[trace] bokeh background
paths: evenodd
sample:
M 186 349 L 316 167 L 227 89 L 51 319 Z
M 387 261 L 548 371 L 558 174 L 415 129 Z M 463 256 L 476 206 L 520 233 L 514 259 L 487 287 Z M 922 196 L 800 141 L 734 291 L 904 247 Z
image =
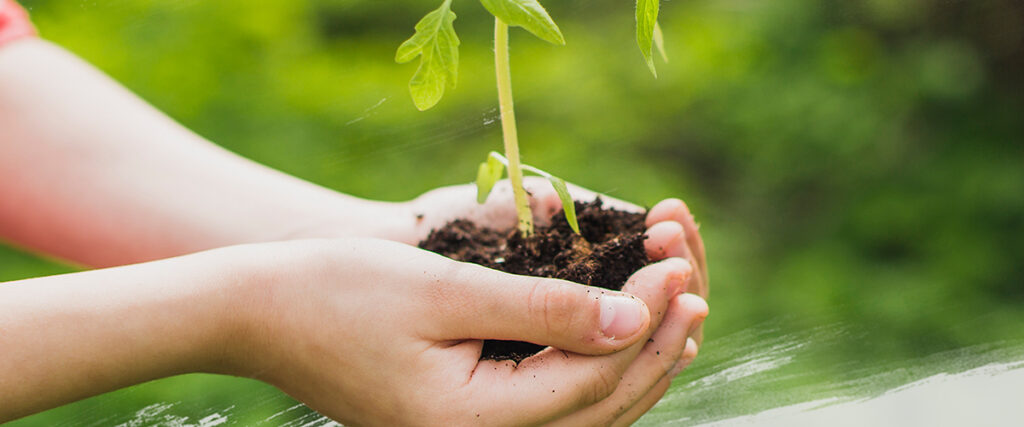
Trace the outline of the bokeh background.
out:
M 659 63 L 660 78 L 650 76 L 635 45 L 632 2 L 621 0 L 549 0 L 544 3 L 568 39 L 565 47 L 550 46 L 517 29 L 512 36 L 513 80 L 524 160 L 584 186 L 648 206 L 670 195 L 685 198 L 701 223 L 710 262 L 712 293 L 704 354 L 676 383 L 699 395 L 692 378 L 711 375 L 745 353 L 742 346 L 782 338 L 822 344 L 775 374 L 740 387 L 724 388 L 701 404 L 718 408 L 691 423 L 821 396 L 863 376 L 868 366 L 894 366 L 902 374 L 886 379 L 888 386 L 922 377 L 911 368 L 930 356 L 1024 339 L 1024 3 L 1014 0 L 675 0 L 661 2 L 669 63 Z M 393 63 L 394 51 L 411 33 L 416 21 L 440 1 L 408 0 L 301 0 L 256 2 L 239 0 L 23 0 L 43 36 L 75 52 L 189 128 L 243 156 L 339 191 L 373 199 L 404 200 L 438 186 L 470 182 L 486 152 L 501 147 L 492 60 L 492 19 L 477 1 L 455 1 L 462 56 L 458 86 L 428 113 L 415 110 L 405 87 L 415 65 Z M 193 375 L 160 381 L 50 411 L 14 425 L 117 424 L 149 407 L 154 424 L 172 419 L 153 403 L 171 402 L 193 423 L 210 407 L 231 412 L 230 423 L 282 423 L 268 418 L 285 410 L 310 416 L 285 396 L 250 380 Z M 4 246 L 0 250 L 0 281 L 72 271 L 70 267 Z M 677 399 L 655 411 L 683 411 L 696 400 Z M 970 366 L 990 359 L 979 356 L 966 358 Z

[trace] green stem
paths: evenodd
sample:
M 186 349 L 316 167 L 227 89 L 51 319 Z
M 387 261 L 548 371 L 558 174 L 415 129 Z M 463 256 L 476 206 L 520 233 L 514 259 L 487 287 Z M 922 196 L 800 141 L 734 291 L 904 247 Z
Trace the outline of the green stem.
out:
M 508 173 L 513 192 L 518 218 L 518 229 L 523 237 L 530 237 L 534 231 L 531 212 L 526 192 L 523 186 L 514 110 L 511 85 L 511 75 L 509 61 L 508 25 L 496 17 L 495 24 L 495 58 L 497 85 L 504 142 L 505 156 L 508 160 Z

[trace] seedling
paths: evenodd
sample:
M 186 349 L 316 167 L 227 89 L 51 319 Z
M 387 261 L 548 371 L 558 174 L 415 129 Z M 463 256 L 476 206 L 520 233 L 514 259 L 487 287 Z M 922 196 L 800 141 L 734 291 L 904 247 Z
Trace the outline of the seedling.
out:
M 520 163 L 520 159 L 511 86 L 508 43 L 508 26 L 519 26 L 538 37 L 553 44 L 564 45 L 565 41 L 561 31 L 538 0 L 479 0 L 495 18 L 495 65 L 505 156 L 492 151 L 479 167 L 477 181 L 478 203 L 483 203 L 506 167 L 512 188 L 518 219 L 518 229 L 523 237 L 530 237 L 534 231 L 529 201 L 522 183 L 523 171 L 534 173 L 548 179 L 561 199 L 565 216 L 572 229 L 578 234 L 579 230 L 573 201 L 564 180 L 534 167 Z M 452 25 L 457 16 L 451 10 L 452 0 L 444 0 L 440 7 L 428 13 L 415 25 L 415 34 L 399 46 L 395 58 L 398 63 L 408 62 L 419 56 L 420 63 L 409 83 L 410 94 L 418 110 L 426 110 L 437 104 L 448 87 L 454 88 L 458 78 L 459 40 Z M 636 38 L 643 57 L 652 74 L 657 77 L 652 51 L 655 45 L 666 62 L 662 33 L 657 21 L 660 0 L 636 0 Z

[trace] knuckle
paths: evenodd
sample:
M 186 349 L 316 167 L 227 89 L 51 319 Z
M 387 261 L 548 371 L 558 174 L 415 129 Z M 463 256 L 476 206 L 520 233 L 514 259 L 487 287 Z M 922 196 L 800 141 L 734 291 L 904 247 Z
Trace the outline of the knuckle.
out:
M 612 395 L 618 387 L 621 377 L 618 371 L 609 366 L 605 366 L 596 369 L 589 379 L 581 395 L 581 405 L 591 405 L 601 401 Z
M 580 311 L 577 303 L 579 292 L 572 288 L 574 285 L 548 279 L 537 278 L 532 280 L 530 296 L 530 317 L 543 319 L 545 330 L 549 336 L 561 336 L 573 327 Z

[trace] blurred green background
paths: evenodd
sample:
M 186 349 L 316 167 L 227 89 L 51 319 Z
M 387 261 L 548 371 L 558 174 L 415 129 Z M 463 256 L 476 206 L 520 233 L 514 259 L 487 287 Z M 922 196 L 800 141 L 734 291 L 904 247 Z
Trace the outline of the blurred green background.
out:
M 701 223 L 710 262 L 712 293 L 707 343 L 693 369 L 708 369 L 727 354 L 714 340 L 768 324 L 795 331 L 831 324 L 845 325 L 860 339 L 839 340 L 809 361 L 822 382 L 854 375 L 842 367 L 865 360 L 896 364 L 941 352 L 1024 337 L 1024 71 L 1024 5 L 1016 0 L 684 0 L 662 2 L 662 19 L 670 63 L 659 63 L 660 79 L 650 76 L 635 45 L 632 2 L 621 0 L 549 0 L 544 3 L 568 39 L 565 47 L 550 46 L 517 29 L 512 35 L 512 70 L 524 160 L 584 186 L 648 206 L 670 195 L 685 198 Z M 319 184 L 366 198 L 406 200 L 434 187 L 471 181 L 485 152 L 501 147 L 491 44 L 493 21 L 477 1 L 455 1 L 462 56 L 459 84 L 432 111 L 417 112 L 405 88 L 415 66 L 394 64 L 394 52 L 420 17 L 441 1 L 405 0 L 296 0 L 288 1 L 196 0 L 24 1 L 43 36 L 75 52 L 189 128 L 239 154 Z M 139 389 L 93 399 L 23 420 L 23 425 L 119 419 L 155 402 L 184 402 L 198 409 L 236 407 L 232 422 L 253 423 L 295 404 L 256 382 L 198 375 L 159 381 Z M 0 281 L 71 271 L 69 268 L 10 248 L 0 248 Z

